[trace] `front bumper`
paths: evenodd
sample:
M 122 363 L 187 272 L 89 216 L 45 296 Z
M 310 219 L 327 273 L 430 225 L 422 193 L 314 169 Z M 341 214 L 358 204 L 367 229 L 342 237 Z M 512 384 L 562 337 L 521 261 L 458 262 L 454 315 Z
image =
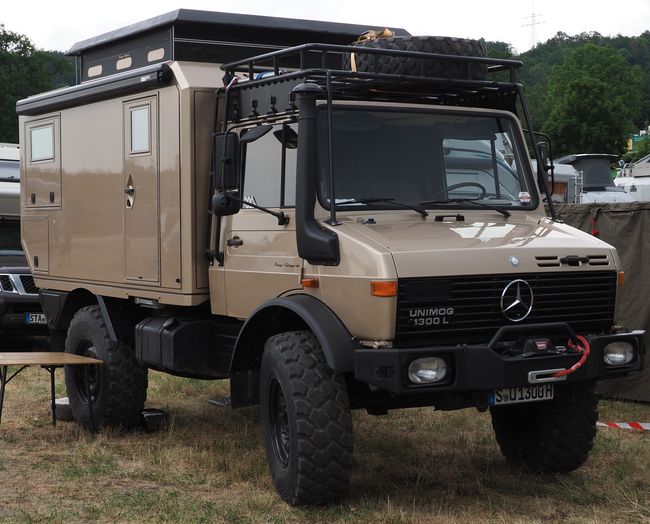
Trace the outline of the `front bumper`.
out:
M 15 332 L 39 334 L 47 333 L 48 329 L 46 324 L 32 324 L 28 322 L 29 315 L 42 313 L 42 308 L 39 295 L 24 295 L 5 293 L 0 293 L 0 331 L 5 332 Z
M 506 338 L 514 336 L 520 340 L 545 336 L 559 340 L 576 339 L 568 324 L 556 324 L 534 324 L 501 329 L 487 345 L 458 345 L 454 346 L 387 349 L 359 349 L 355 351 L 354 374 L 357 380 L 396 394 L 413 396 L 447 392 L 465 392 L 524 386 L 542 381 L 554 381 L 551 374 L 543 371 L 569 368 L 581 358 L 578 352 L 556 353 L 537 353 L 533 355 L 502 356 L 493 349 Z M 585 363 L 574 372 L 565 377 L 566 382 L 578 382 L 623 375 L 642 368 L 645 348 L 645 331 L 632 332 L 588 337 L 591 351 Z M 448 376 L 438 384 L 418 385 L 411 383 L 408 377 L 408 366 L 414 359 L 437 356 L 446 359 L 449 370 Z M 631 343 L 635 349 L 635 357 L 629 365 L 615 367 L 604 364 L 603 355 L 605 345 L 615 341 L 625 341 Z M 540 372 L 541 380 L 535 378 L 535 372 Z

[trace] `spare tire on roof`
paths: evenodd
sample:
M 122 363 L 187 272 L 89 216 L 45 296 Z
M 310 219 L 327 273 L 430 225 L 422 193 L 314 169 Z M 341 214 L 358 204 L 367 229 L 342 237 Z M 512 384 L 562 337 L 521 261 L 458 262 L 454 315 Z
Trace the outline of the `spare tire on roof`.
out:
M 363 72 L 432 77 L 461 79 L 484 80 L 487 75 L 487 68 L 486 64 L 470 63 L 462 61 L 434 60 L 394 56 L 364 54 L 360 52 L 356 52 L 352 55 L 343 55 L 343 69 Z M 464 56 L 486 57 L 486 49 L 483 41 L 450 37 L 432 36 L 410 36 L 400 37 L 379 38 L 359 41 L 352 45 L 359 47 L 386 49 Z M 375 70 L 375 58 L 377 58 L 377 70 Z

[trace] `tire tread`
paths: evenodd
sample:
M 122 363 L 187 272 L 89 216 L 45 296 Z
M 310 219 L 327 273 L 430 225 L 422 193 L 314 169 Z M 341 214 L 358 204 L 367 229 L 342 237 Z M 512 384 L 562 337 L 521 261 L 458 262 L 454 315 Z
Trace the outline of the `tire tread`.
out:
M 516 465 L 522 465 L 533 472 L 542 473 L 565 473 L 575 470 L 585 463 L 592 448 L 596 430 L 598 397 L 592 382 L 556 386 L 555 398 L 551 401 L 528 405 L 524 404 L 491 408 L 492 423 L 497 441 L 503 454 L 508 461 Z
M 141 415 L 146 399 L 148 382 L 147 369 L 138 364 L 132 350 L 125 344 L 112 342 L 99 305 L 92 305 L 81 308 L 72 319 L 68 332 L 68 337 L 75 329 L 78 324 L 86 322 L 95 327 L 101 343 L 106 349 L 107 356 L 105 360 L 106 372 L 103 376 L 108 377 L 108 399 L 103 413 L 94 413 L 97 427 L 107 426 L 129 428 L 135 427 L 140 423 Z M 76 409 L 75 417 L 85 427 L 90 427 L 89 412 L 80 406 Z M 74 347 L 68 348 L 66 343 L 66 352 L 76 352 Z M 66 373 L 66 383 L 69 377 Z
M 459 62 L 443 60 L 419 59 L 404 57 L 370 55 L 355 51 L 355 58 L 356 70 L 360 72 L 375 72 L 375 58 L 377 57 L 377 72 L 387 74 L 461 79 L 484 80 L 487 75 L 487 67 L 483 64 L 473 64 L 469 65 L 465 62 Z M 459 56 L 472 56 L 485 57 L 487 53 L 485 45 L 482 41 L 450 37 L 434 36 L 409 36 L 384 38 L 359 42 L 352 44 L 360 48 L 387 49 L 416 52 L 423 52 Z M 343 55 L 343 70 L 351 70 L 351 59 L 350 55 Z
M 272 337 L 266 343 L 265 356 L 273 352 L 279 359 L 280 365 L 286 366 L 291 382 L 291 391 L 284 394 L 295 403 L 298 461 L 296 478 L 290 490 L 284 491 L 276 484 L 281 497 L 293 505 L 319 505 L 338 500 L 346 495 L 349 487 L 352 464 L 352 423 L 348 397 L 344 378 L 329 367 L 319 343 L 310 331 L 282 333 Z

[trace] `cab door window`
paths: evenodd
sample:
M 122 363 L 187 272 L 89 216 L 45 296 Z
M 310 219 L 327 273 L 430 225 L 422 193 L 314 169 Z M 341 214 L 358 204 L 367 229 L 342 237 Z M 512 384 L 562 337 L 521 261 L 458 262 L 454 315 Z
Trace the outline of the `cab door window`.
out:
M 253 203 L 259 206 L 272 208 L 295 207 L 295 193 L 297 146 L 297 124 L 285 124 L 273 126 L 273 130 L 255 141 L 248 144 L 244 147 L 243 197 L 244 201 Z

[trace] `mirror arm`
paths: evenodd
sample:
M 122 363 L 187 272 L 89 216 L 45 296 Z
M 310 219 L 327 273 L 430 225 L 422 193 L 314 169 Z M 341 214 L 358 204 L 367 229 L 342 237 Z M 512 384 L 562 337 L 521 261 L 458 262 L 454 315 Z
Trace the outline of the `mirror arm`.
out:
M 251 207 L 267 213 L 277 218 L 278 222 L 278 225 L 286 225 L 290 222 L 290 217 L 283 212 L 276 212 L 272 210 L 232 195 L 227 195 L 227 198 L 231 199 Z

